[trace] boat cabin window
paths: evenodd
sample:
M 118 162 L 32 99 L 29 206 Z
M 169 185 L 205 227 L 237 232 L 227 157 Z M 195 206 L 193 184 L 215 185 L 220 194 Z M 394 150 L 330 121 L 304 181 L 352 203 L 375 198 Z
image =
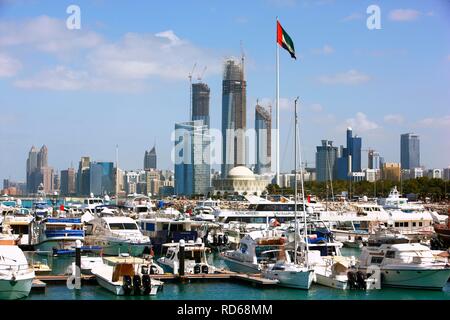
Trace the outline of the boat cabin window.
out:
M 184 256 L 185 260 L 193 260 L 197 263 L 201 263 L 201 259 L 202 257 L 203 251 L 199 250 L 187 250 L 184 252 Z
M 385 257 L 387 258 L 391 258 L 391 259 L 395 258 L 395 251 L 387 251 Z
M 170 260 L 172 260 L 175 254 L 175 252 L 173 251 L 168 251 L 166 254 L 166 258 Z
M 422 226 L 422 222 L 419 222 L 419 226 L 421 227 Z
M 416 222 L 412 222 L 412 226 L 415 227 L 416 227 Z
M 12 233 L 13 234 L 28 234 L 28 225 L 11 225 Z
M 373 256 L 371 259 L 371 263 L 374 264 L 381 264 L 383 260 L 383 257 Z
M 46 230 L 65 230 L 66 226 L 64 225 L 48 225 L 47 223 L 46 228 Z
M 138 228 L 136 224 L 134 223 L 110 223 L 109 226 L 111 230 L 137 230 Z
M 247 245 L 242 243 L 241 245 L 240 243 L 240 250 L 242 253 L 246 253 L 248 249 L 248 246 Z

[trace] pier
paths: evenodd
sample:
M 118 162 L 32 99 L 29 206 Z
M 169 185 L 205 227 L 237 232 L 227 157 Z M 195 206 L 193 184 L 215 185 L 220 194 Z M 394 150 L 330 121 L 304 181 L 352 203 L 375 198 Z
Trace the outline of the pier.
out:
M 250 284 L 254 284 L 264 286 L 271 286 L 276 285 L 279 281 L 264 278 L 259 274 L 246 274 L 233 272 L 226 270 L 220 270 L 219 272 L 210 274 L 186 274 L 181 276 L 176 274 L 169 273 L 150 275 L 151 278 L 166 282 L 189 283 L 193 281 L 221 281 L 242 282 Z M 33 281 L 32 288 L 32 292 L 45 292 L 48 284 L 65 284 L 71 275 L 37 275 Z M 96 279 L 95 275 L 81 275 L 81 279 L 82 283 L 89 284 L 95 283 Z

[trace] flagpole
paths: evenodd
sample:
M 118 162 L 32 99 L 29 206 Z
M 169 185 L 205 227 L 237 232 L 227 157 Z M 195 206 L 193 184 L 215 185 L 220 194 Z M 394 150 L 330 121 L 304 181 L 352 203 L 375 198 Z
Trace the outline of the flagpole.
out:
M 280 178 L 279 151 L 280 136 L 279 115 L 279 45 L 277 40 L 276 42 L 276 126 L 277 130 L 276 137 L 276 183 L 279 187 L 280 185 Z M 276 18 L 277 24 L 277 29 L 278 27 L 278 17 Z

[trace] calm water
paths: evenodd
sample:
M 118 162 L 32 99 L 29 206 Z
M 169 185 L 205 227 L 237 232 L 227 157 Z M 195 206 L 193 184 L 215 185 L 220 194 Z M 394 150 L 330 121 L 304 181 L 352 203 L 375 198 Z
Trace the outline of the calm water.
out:
M 47 285 L 46 293 L 33 293 L 26 299 L 35 300 L 120 300 L 126 299 L 147 300 L 184 300 L 188 299 L 223 300 L 261 300 L 265 299 L 280 300 L 340 300 L 344 299 L 361 300 L 409 300 L 414 299 L 429 300 L 450 300 L 450 283 L 441 291 L 413 290 L 388 288 L 368 291 L 338 290 L 313 284 L 310 290 L 300 290 L 278 287 L 263 287 L 245 283 L 222 281 L 209 282 L 197 281 L 192 283 L 180 284 L 166 282 L 162 290 L 156 296 L 148 297 L 136 296 L 120 297 L 115 295 L 95 284 L 83 285 L 81 290 L 70 290 L 64 285 Z M 74 261 L 74 257 L 60 257 L 56 258 L 40 257 L 39 259 L 46 258 L 52 266 L 52 274 L 61 274 Z M 343 255 L 358 255 L 358 249 L 343 249 Z M 217 267 L 224 266 L 223 261 L 213 256 L 209 257 Z

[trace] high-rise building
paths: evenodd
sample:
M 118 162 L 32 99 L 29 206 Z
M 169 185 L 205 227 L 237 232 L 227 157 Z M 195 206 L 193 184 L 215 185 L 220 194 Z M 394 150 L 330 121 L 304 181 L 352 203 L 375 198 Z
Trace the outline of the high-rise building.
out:
M 209 114 L 210 96 L 210 89 L 207 84 L 201 82 L 197 83 L 192 83 L 192 121 L 199 120 L 203 120 L 205 125 L 210 129 L 210 118 Z
M 208 128 L 202 120 L 179 123 L 175 123 L 175 193 L 178 195 L 184 195 L 188 196 L 201 194 L 206 195 L 211 190 L 210 159 L 210 145 L 211 139 Z
M 420 144 L 419 135 L 411 133 L 406 133 L 401 135 L 401 144 L 400 142 L 401 154 L 400 156 L 401 160 L 401 165 L 403 169 L 411 169 L 415 168 L 420 167 Z
M 328 181 L 336 178 L 336 162 L 337 158 L 338 148 L 333 146 L 333 142 L 326 140 L 322 140 L 322 146 L 317 146 L 316 159 L 316 181 Z
M 340 180 L 345 180 L 349 178 L 352 172 L 361 172 L 361 151 L 362 141 L 361 137 L 355 136 L 353 138 L 353 133 L 352 128 L 348 127 L 346 134 L 346 141 L 347 145 L 346 148 L 341 147 L 341 152 L 340 157 L 337 162 L 337 178 Z
M 77 194 L 80 195 L 89 195 L 90 191 L 90 157 L 85 156 L 87 157 L 82 157 L 79 163 L 79 166 L 77 176 Z
M 36 147 L 32 146 L 29 152 L 27 160 L 26 169 L 26 176 L 27 192 L 30 193 L 35 193 L 39 184 L 36 180 L 36 173 L 38 168 L 37 161 L 38 151 Z
M 255 108 L 255 120 L 256 142 L 256 163 L 255 170 L 257 174 L 267 173 L 271 172 L 271 110 L 270 106 L 268 110 L 257 104 Z
M 450 181 L 450 166 L 448 167 L 443 169 L 443 179 L 448 181 L 449 179 Z
M 76 172 L 74 168 L 69 168 L 66 170 L 62 170 L 60 176 L 61 176 L 60 183 L 60 194 L 64 196 L 74 195 L 76 192 Z
M 399 163 L 383 163 L 382 172 L 383 180 L 396 181 L 400 181 L 401 175 L 401 164 Z
M 90 181 L 89 179 L 90 186 L 90 192 L 97 196 L 100 196 L 106 194 L 111 194 L 115 192 L 114 187 L 114 164 L 111 162 L 90 162 Z
M 51 193 L 54 189 L 54 179 L 53 168 L 46 166 L 45 167 L 41 167 L 39 170 L 39 177 L 40 185 L 42 182 L 43 187 L 43 191 L 47 194 Z
M 157 156 L 155 146 L 153 146 L 153 148 L 149 151 L 145 151 L 144 162 L 144 170 L 156 169 L 157 167 Z
M 232 59 L 225 61 L 222 86 L 222 164 L 221 169 L 223 178 L 225 178 L 230 170 L 236 166 L 245 166 L 246 162 L 246 148 L 245 141 L 246 119 L 246 82 L 244 79 L 244 68 L 243 61 L 240 63 Z
M 43 145 L 37 155 L 37 167 L 40 168 L 47 167 L 48 165 L 48 148 L 45 146 L 47 145 Z
M 374 150 L 369 150 L 368 153 L 368 168 L 371 169 L 380 169 L 380 153 Z

